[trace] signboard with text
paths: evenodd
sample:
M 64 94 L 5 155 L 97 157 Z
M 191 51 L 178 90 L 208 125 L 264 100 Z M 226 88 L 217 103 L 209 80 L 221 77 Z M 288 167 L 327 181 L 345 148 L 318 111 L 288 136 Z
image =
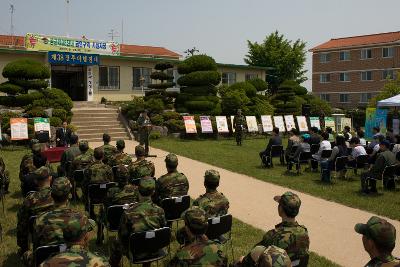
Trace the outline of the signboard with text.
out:
M 266 132 L 272 132 L 273 128 L 273 125 L 271 115 L 262 115 L 261 118 L 262 125 L 263 127 L 263 131 Z
M 195 123 L 194 116 L 183 116 L 184 123 L 186 131 L 186 133 L 197 133 L 196 125 Z
M 229 133 L 229 131 L 226 117 L 224 116 L 216 116 L 215 119 L 216 119 L 217 129 L 218 133 Z
M 28 123 L 27 118 L 10 118 L 11 138 L 11 140 L 23 140 L 28 139 Z
M 200 116 L 200 121 L 202 133 L 213 133 L 212 123 L 209 116 Z
M 99 65 L 99 55 L 97 54 L 93 54 L 75 53 L 65 52 L 49 51 L 48 54 L 48 62 L 51 64 L 65 64 L 69 65 L 73 64 L 76 65 Z

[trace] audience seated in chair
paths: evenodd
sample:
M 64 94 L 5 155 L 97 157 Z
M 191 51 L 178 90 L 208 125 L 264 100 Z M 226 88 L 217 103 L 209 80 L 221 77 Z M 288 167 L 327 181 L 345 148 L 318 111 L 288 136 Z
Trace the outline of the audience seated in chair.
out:
M 318 133 L 318 128 L 316 127 L 311 127 L 309 132 L 310 136 L 309 140 L 308 138 L 308 143 L 311 145 L 316 144 L 320 144 L 320 143 L 322 139 L 320 135 Z
M 287 147 L 285 151 L 285 158 L 287 163 L 289 159 L 289 158 L 291 155 L 292 147 L 294 146 L 298 146 L 298 145 L 300 142 L 299 132 L 297 129 L 293 128 L 289 131 L 289 136 L 288 143 Z
M 271 160 L 272 160 L 271 156 L 271 150 L 272 146 L 277 145 L 282 145 L 282 140 L 280 136 L 279 135 L 279 128 L 275 127 L 274 127 L 272 132 L 272 136 L 270 137 L 269 141 L 265 150 L 259 153 L 259 155 L 265 167 L 269 167 L 271 164 Z M 273 156 L 278 156 L 276 155 L 272 155 Z
M 300 138 L 300 143 L 297 148 L 294 154 L 290 156 L 289 155 L 287 166 L 288 171 L 292 170 L 293 164 L 298 161 L 299 158 L 301 153 L 306 152 L 310 152 L 310 144 L 307 142 L 310 137 L 310 135 L 308 134 L 302 134 Z
M 322 132 L 321 135 L 323 139 L 320 144 L 319 149 L 317 153 L 312 155 L 313 160 L 311 160 L 312 169 L 314 170 L 318 168 L 318 162 L 321 161 L 321 157 L 322 151 L 327 150 L 331 150 L 331 144 L 328 140 L 329 138 L 329 134 L 326 132 Z
M 358 137 L 360 141 L 360 145 L 364 146 L 364 148 L 367 144 L 367 143 L 364 137 L 365 135 L 364 133 L 361 129 L 357 131 L 357 137 Z
M 330 171 L 335 170 L 335 162 L 337 157 L 339 157 L 348 156 L 348 152 L 345 140 L 345 137 L 342 135 L 337 135 L 336 138 L 336 146 L 333 147 L 331 155 L 328 159 L 322 159 L 320 163 L 322 176 L 321 179 L 324 182 L 330 182 Z M 343 173 L 340 175 L 342 176 L 345 174 Z
M 357 137 L 352 137 L 349 142 L 352 149 L 352 151 L 351 155 L 348 156 L 348 163 L 347 163 L 349 166 L 354 168 L 357 167 L 357 160 L 356 162 L 357 157 L 363 155 L 367 155 L 365 148 L 360 144 L 360 139 Z

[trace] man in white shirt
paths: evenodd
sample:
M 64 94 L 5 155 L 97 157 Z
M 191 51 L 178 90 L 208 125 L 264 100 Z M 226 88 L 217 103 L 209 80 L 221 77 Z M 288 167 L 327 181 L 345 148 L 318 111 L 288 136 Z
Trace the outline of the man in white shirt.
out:
M 352 148 L 352 152 L 350 156 L 349 154 L 348 166 L 352 167 L 356 167 L 357 165 L 356 158 L 359 156 L 363 155 L 367 155 L 365 148 L 360 144 L 360 140 L 358 137 L 354 137 L 350 139 L 350 145 Z
M 321 135 L 323 139 L 320 144 L 320 145 L 319 149 L 317 153 L 312 155 L 311 166 L 313 171 L 314 170 L 318 169 L 318 163 L 321 159 L 321 157 L 322 151 L 327 150 L 331 150 L 331 144 L 329 141 L 329 135 L 327 132 L 323 132 Z

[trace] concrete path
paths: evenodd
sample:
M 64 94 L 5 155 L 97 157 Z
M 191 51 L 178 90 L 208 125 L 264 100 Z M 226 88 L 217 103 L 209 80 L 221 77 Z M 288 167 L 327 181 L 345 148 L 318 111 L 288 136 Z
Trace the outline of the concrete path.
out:
M 298 194 L 302 201 L 298 222 L 308 228 L 311 242 L 310 249 L 318 254 L 344 266 L 363 266 L 369 261 L 369 255 L 364 251 L 360 235 L 354 232 L 353 228 L 356 223 L 365 222 L 374 214 L 334 203 L 302 193 L 294 191 Z M 272 198 L 276 195 L 280 195 L 289 189 L 283 187 L 264 182 L 248 176 L 236 173 L 204 163 L 180 156 L 178 169 L 188 177 L 190 184 L 189 194 L 194 198 L 204 193 L 203 178 L 205 170 L 213 168 L 221 173 L 220 191 L 226 195 L 230 202 L 230 213 L 235 217 L 252 226 L 265 230 L 273 228 L 275 224 L 280 222 L 277 212 L 277 204 Z M 156 176 L 158 177 L 166 172 L 164 159 L 168 152 L 157 149 L 151 149 L 151 154 L 155 154 L 158 158 L 148 158 L 156 165 Z M 137 143 L 133 141 L 126 141 L 126 152 L 130 154 L 134 152 L 134 147 Z M 400 256 L 400 238 L 397 238 L 397 244 L 394 254 Z M 388 219 L 396 228 L 400 232 L 400 222 Z M 101 143 L 91 143 L 92 148 L 101 145 Z M 218 160 L 218 155 L 214 158 Z

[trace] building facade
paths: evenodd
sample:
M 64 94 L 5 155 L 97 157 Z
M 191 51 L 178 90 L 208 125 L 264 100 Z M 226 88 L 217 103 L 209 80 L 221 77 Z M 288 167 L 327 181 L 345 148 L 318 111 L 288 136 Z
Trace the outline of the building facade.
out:
M 380 92 L 387 81 L 394 78 L 400 68 L 400 32 L 393 32 L 377 34 L 333 39 L 315 47 L 309 51 L 313 53 L 312 60 L 312 93 L 329 102 L 334 107 L 349 109 L 366 106 L 371 98 Z
M 38 40 L 28 40 L 29 33 L 27 36 L 12 36 L 0 35 L 0 73 L 6 64 L 13 60 L 24 58 L 30 58 L 45 63 L 51 70 L 50 86 L 64 90 L 75 101 L 100 101 L 102 97 L 114 101 L 126 101 L 135 96 L 140 96 L 148 89 L 147 85 L 152 82 L 150 76 L 156 64 L 163 61 L 167 61 L 173 64 L 174 68 L 169 74 L 173 76 L 175 82 L 180 77 L 176 69 L 178 63 L 182 60 L 181 55 L 165 48 L 161 47 L 143 46 L 123 44 L 118 45 L 118 53 L 113 54 L 106 52 L 98 54 L 91 54 L 89 49 L 75 49 L 75 45 L 89 43 L 89 47 L 96 45 L 102 46 L 99 41 L 83 39 L 69 39 L 65 37 L 48 37 L 40 35 L 40 42 L 44 42 L 40 49 L 33 50 L 29 45 L 37 45 Z M 265 80 L 266 68 L 243 65 L 225 64 L 218 63 L 218 69 L 222 77 L 221 83 L 229 85 L 256 77 Z M 167 90 L 179 90 L 178 85 Z M 7 80 L 0 75 L 0 83 Z M 111 44 L 103 42 L 105 48 Z M 51 39 L 60 40 L 57 44 Z M 51 51 L 54 42 L 55 51 Z M 72 49 L 71 41 L 75 42 Z M 79 57 L 80 61 L 75 60 Z

